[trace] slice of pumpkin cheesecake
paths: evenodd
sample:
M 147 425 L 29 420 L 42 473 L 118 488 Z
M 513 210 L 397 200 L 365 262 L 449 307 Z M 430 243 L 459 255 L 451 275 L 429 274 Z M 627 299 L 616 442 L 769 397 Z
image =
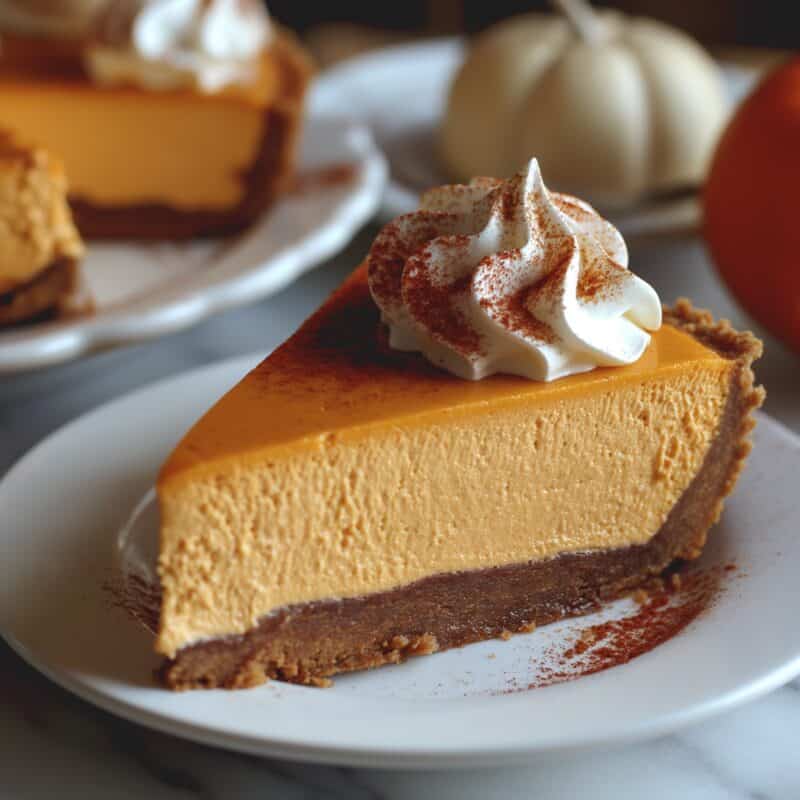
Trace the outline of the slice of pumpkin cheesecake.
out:
M 525 172 L 506 182 L 484 180 L 435 190 L 424 197 L 421 210 L 384 227 L 365 262 L 298 332 L 232 389 L 188 432 L 164 465 L 157 482 L 161 516 L 159 571 L 163 594 L 156 648 L 165 658 L 162 679 L 171 688 L 252 686 L 270 677 L 314 685 L 339 672 L 369 668 L 515 631 L 587 611 L 659 574 L 674 561 L 698 556 L 748 453 L 752 411 L 763 400 L 749 365 L 760 352 L 759 342 L 683 302 L 663 312 L 653 289 L 627 270 L 625 246 L 617 231 L 579 200 L 546 191 L 534 160 Z

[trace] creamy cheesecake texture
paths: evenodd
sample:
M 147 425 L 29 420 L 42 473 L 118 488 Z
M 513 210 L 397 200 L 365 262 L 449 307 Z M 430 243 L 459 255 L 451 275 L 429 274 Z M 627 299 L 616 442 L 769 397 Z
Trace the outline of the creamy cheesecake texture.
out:
M 0 130 L 0 295 L 33 280 L 38 274 L 58 261 L 74 261 L 82 255 L 83 246 L 71 218 L 66 199 L 66 180 L 60 161 L 42 149 L 23 146 Z
M 655 333 L 645 355 L 632 366 L 600 370 L 546 384 L 500 374 L 473 384 L 441 373 L 417 355 L 394 353 L 376 335 L 378 316 L 361 269 L 317 316 L 198 423 L 167 462 L 158 481 L 162 518 L 160 573 L 164 593 L 157 649 L 168 657 L 197 640 L 249 631 L 260 618 L 286 605 L 386 591 L 431 575 L 544 559 L 565 552 L 609 549 L 644 543 L 655 534 L 696 473 L 714 437 L 730 388 L 733 364 L 670 325 Z M 254 435 L 254 420 L 280 419 L 281 423 Z

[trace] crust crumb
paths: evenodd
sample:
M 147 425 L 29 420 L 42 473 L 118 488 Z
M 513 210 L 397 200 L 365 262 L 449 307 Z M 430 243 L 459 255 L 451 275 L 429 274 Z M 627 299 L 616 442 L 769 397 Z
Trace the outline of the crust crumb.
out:
M 584 644 L 590 646 L 594 644 L 598 640 L 599 636 L 598 632 L 591 628 L 587 628 L 582 631 L 580 635 L 580 641 Z
M 639 605 L 644 605 L 648 601 L 649 597 L 648 592 L 641 588 L 639 588 L 633 592 L 632 599 Z
M 506 629 L 505 629 L 500 633 L 499 638 L 503 640 L 503 641 L 507 641 L 512 638 L 512 632 Z
M 429 633 L 425 633 L 410 643 L 407 648 L 408 655 L 427 655 L 437 652 L 439 649 L 438 641 L 434 635 Z

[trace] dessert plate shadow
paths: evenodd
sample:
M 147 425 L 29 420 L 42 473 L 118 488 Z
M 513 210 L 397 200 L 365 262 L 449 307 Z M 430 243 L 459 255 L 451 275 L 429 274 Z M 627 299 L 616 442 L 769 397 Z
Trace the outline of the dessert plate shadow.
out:
M 800 439 L 761 413 L 752 457 L 696 571 L 712 590 L 690 622 L 658 646 L 626 662 L 596 673 L 562 656 L 609 621 L 634 619 L 642 610 L 632 599 L 621 600 L 588 617 L 547 626 L 527 635 L 481 643 L 370 672 L 341 676 L 326 690 L 272 682 L 252 690 L 171 693 L 155 683 L 151 635 L 117 606 L 107 588 L 118 580 L 117 540 L 138 505 L 128 532 L 125 563 L 152 570 L 156 514 L 145 498 L 161 463 L 186 428 L 257 361 L 255 356 L 228 361 L 155 384 L 93 411 L 51 435 L 16 464 L 0 484 L 0 632 L 24 659 L 66 689 L 113 713 L 151 727 L 205 743 L 261 755 L 340 764 L 397 767 L 443 767 L 509 764 L 567 749 L 633 741 L 664 734 L 761 695 L 800 674 L 800 628 L 795 622 L 800 596 L 795 564 L 800 563 L 800 507 L 796 495 L 796 476 L 800 470 Z M 573 679 L 541 687 L 555 676 Z M 625 647 L 601 637 L 607 647 Z M 648 635 L 647 623 L 634 636 Z
M 275 293 L 341 250 L 377 210 L 386 180 L 386 162 L 365 125 L 330 114 L 313 112 L 313 104 L 304 126 L 294 187 L 278 198 L 257 222 L 237 237 L 179 243 L 89 242 L 82 268 L 84 280 L 97 308 L 91 315 L 22 326 L 0 332 L 0 374 L 18 372 L 71 360 L 92 352 L 150 339 L 185 329 L 221 311 L 257 301 Z
M 369 126 L 389 162 L 390 174 L 379 212 L 383 218 L 389 219 L 416 209 L 420 192 L 430 187 L 450 182 L 437 156 L 437 135 L 451 81 L 465 54 L 465 41 L 456 36 L 387 47 L 348 59 L 323 72 L 315 87 L 315 98 L 319 108 L 353 108 L 355 117 Z M 600 209 L 625 235 L 650 234 L 695 227 L 700 216 L 695 192 L 683 193 L 656 199 L 622 210 Z M 732 104 L 737 103 L 753 85 L 758 76 L 757 70 L 727 61 L 719 61 L 719 67 Z

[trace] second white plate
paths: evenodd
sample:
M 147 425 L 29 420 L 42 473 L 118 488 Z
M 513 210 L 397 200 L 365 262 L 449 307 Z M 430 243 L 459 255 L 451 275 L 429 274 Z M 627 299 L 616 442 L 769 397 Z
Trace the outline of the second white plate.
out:
M 549 626 L 506 642 L 492 641 L 413 660 L 407 664 L 338 678 L 331 689 L 321 690 L 273 682 L 253 690 L 170 693 L 154 683 L 152 637 L 112 604 L 103 584 L 114 578 L 116 533 L 153 482 L 160 464 L 186 428 L 257 361 L 251 356 L 200 370 L 147 387 L 92 412 L 61 429 L 25 456 L 0 483 L 0 632 L 24 658 L 61 685 L 93 703 L 132 720 L 191 739 L 257 754 L 333 763 L 371 766 L 438 767 L 518 762 L 546 751 L 638 740 L 668 732 L 762 694 L 800 673 L 800 583 L 795 576 L 800 557 L 800 509 L 796 495 L 800 441 L 768 417 L 760 414 L 755 450 L 699 565 L 702 574 L 715 576 L 714 599 L 691 623 L 659 646 L 625 664 L 544 688 L 527 688 L 542 681 L 541 661 L 571 648 L 585 632 L 610 619 L 629 618 L 638 613 L 631 600 L 621 601 L 595 615 Z

